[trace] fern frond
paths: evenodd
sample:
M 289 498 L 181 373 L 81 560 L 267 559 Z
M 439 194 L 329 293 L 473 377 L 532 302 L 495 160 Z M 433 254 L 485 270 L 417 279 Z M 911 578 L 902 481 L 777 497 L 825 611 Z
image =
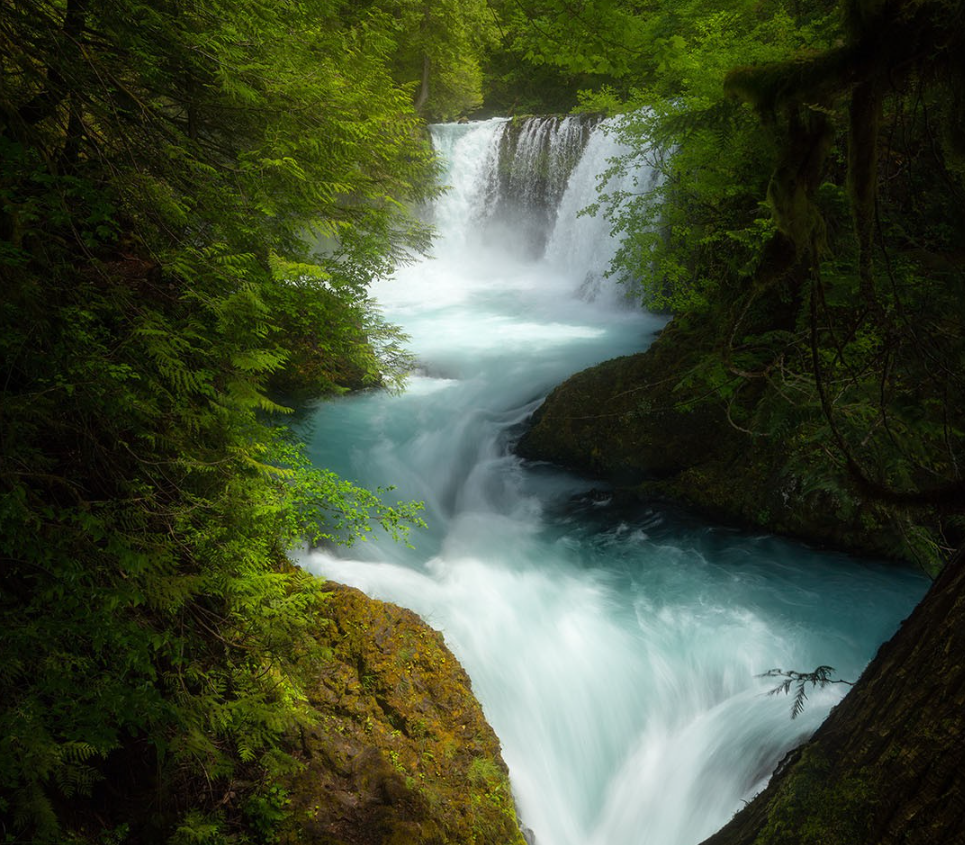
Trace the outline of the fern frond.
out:
M 844 684 L 853 686 L 855 682 L 833 678 L 834 667 L 826 665 L 821 665 L 811 672 L 800 672 L 792 670 L 772 669 L 758 675 L 759 678 L 767 678 L 780 677 L 784 680 L 775 687 L 767 691 L 766 695 L 790 694 L 793 685 L 795 688 L 791 711 L 791 720 L 796 719 L 803 711 L 807 700 L 806 687 L 808 683 L 815 687 L 823 688 L 833 683 Z

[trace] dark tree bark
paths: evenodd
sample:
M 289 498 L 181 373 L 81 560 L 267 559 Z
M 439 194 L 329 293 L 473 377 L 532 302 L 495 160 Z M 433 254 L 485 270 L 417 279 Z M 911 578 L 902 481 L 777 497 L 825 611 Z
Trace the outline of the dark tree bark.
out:
M 78 43 L 85 26 L 88 0 L 68 0 L 60 36 L 61 52 L 60 65 L 53 65 L 47 69 L 46 88 L 19 107 L 18 114 L 19 120 L 26 125 L 33 125 L 53 115 L 62 102 L 70 93 L 72 82 L 65 74 L 65 67 L 80 54 Z
M 965 546 L 957 551 L 929 592 L 893 638 L 882 647 L 853 690 L 831 714 L 812 739 L 787 756 L 764 791 L 703 845 L 940 845 L 965 843 L 965 572 Z

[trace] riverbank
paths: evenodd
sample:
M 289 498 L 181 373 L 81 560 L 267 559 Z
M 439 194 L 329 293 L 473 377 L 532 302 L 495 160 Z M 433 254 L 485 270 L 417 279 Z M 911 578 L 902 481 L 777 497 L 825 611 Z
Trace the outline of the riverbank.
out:
M 667 500 L 687 506 L 719 520 L 779 534 L 847 552 L 917 562 L 929 553 L 924 537 L 936 534 L 935 516 L 920 509 L 901 511 L 864 496 L 833 462 L 812 449 L 806 466 L 801 462 L 802 447 L 792 439 L 754 431 L 735 422 L 727 403 L 699 385 L 682 386 L 688 374 L 699 366 L 706 347 L 707 331 L 697 320 L 684 323 L 674 319 L 646 351 L 606 361 L 575 374 L 555 388 L 533 415 L 515 450 L 521 457 L 535 461 L 548 461 L 611 483 L 619 495 L 644 501 Z M 760 386 L 741 401 L 762 406 L 767 388 Z
M 498 740 L 474 696 L 468 676 L 447 647 L 442 636 L 411 611 L 366 597 L 360 591 L 331 582 L 315 636 L 329 657 L 317 667 L 316 680 L 306 692 L 316 718 L 313 728 L 303 730 L 292 752 L 304 765 L 286 784 L 288 803 L 280 841 L 305 845 L 403 845 L 432 842 L 442 845 L 524 845 Z

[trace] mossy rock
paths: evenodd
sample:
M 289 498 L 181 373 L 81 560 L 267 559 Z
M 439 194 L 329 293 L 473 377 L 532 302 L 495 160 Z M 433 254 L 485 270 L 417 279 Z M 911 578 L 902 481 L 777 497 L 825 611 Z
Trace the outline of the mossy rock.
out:
M 318 638 L 330 651 L 330 659 L 319 666 L 317 682 L 309 691 L 309 703 L 319 714 L 316 726 L 301 733 L 299 754 L 306 766 L 286 784 L 290 794 L 289 815 L 281 842 L 318 845 L 524 845 L 498 740 L 473 695 L 469 678 L 444 643 L 443 637 L 410 611 L 368 598 L 357 590 L 333 584 Z
M 531 425 L 516 447 L 522 457 L 552 461 L 569 467 L 629 483 L 645 479 L 666 478 L 718 456 L 725 445 L 731 453 L 733 446 L 722 439 L 734 440 L 720 410 L 708 403 L 689 410 L 673 389 L 689 360 L 688 334 L 672 323 L 646 352 L 610 360 L 572 376 L 554 390 L 532 418 Z
M 755 436 L 738 428 L 729 418 L 724 403 L 706 395 L 706 387 L 682 388 L 687 373 L 700 364 L 713 340 L 713 328 L 696 320 L 686 323 L 674 319 L 646 352 L 607 361 L 574 375 L 556 388 L 533 416 L 515 451 L 524 458 L 552 462 L 605 480 L 642 500 L 667 500 L 680 503 L 722 521 L 759 528 L 846 551 L 892 557 L 902 557 L 909 543 L 897 518 L 894 510 L 864 499 L 832 465 L 812 466 L 813 476 L 834 479 L 839 491 L 813 488 L 788 465 L 792 445 L 776 437 Z

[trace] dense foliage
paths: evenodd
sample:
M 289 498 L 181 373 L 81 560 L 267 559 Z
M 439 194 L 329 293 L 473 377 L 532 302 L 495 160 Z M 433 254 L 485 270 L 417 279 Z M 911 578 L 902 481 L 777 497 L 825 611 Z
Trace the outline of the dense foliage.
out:
M 435 190 L 423 119 L 455 119 L 480 107 L 521 110 L 577 107 L 621 113 L 629 159 L 656 155 L 665 177 L 647 195 L 602 197 L 626 241 L 614 268 L 651 306 L 676 311 L 678 331 L 697 350 L 677 377 L 681 405 L 718 402 L 733 426 L 785 456 L 788 483 L 846 513 L 873 499 L 906 532 L 905 552 L 933 561 L 962 535 L 965 368 L 962 241 L 965 237 L 965 12 L 959 0 L 827 0 L 807 7 L 793 0 L 492 0 L 290 0 L 4 0 L 0 6 L 0 629 L 0 835 L 7 841 L 268 841 L 278 808 L 272 778 L 295 765 L 283 738 L 309 719 L 301 667 L 319 659 L 309 632 L 325 599 L 319 583 L 286 565 L 285 548 L 295 541 L 350 542 L 379 524 L 395 535 L 419 520 L 417 504 L 394 504 L 308 465 L 282 425 L 285 395 L 317 396 L 354 387 L 397 384 L 408 363 L 397 334 L 368 300 L 367 285 L 428 243 L 429 231 L 407 210 Z
M 384 6 L 398 21 L 398 48 L 395 61 L 397 76 L 401 81 L 418 85 L 415 104 L 418 111 L 429 119 L 437 121 L 452 120 L 480 108 L 483 100 L 483 77 L 482 58 L 497 42 L 499 35 L 495 17 L 485 0 L 393 0 Z
M 253 836 L 265 825 L 243 819 L 265 807 L 271 778 L 292 765 L 281 738 L 306 719 L 299 662 L 313 659 L 307 629 L 324 597 L 318 582 L 286 564 L 285 548 L 295 541 L 349 542 L 380 524 L 395 535 L 418 520 L 418 504 L 387 505 L 380 497 L 309 466 L 282 427 L 278 390 L 315 394 L 391 381 L 402 374 L 398 338 L 366 298 L 369 281 L 427 243 L 427 230 L 405 210 L 431 190 L 434 164 L 413 106 L 414 92 L 395 76 L 399 32 L 391 10 L 326 0 L 138 3 L 130 0 L 11 0 L 0 5 L 0 378 L 0 639 L 0 839 L 6 842 L 122 839 L 204 841 Z
M 965 149 L 962 119 L 965 73 L 961 60 L 965 7 L 955 0 L 848 0 L 838 3 L 685 2 L 593 0 L 583 3 L 535 1 L 515 3 L 519 57 L 539 67 L 560 67 L 595 75 L 594 86 L 581 94 L 581 108 L 623 113 L 621 136 L 632 150 L 617 169 L 645 157 L 662 170 L 663 179 L 633 195 L 604 195 L 603 204 L 626 239 L 613 270 L 651 306 L 677 314 L 677 336 L 700 350 L 695 363 L 676 375 L 680 405 L 712 401 L 723 406 L 732 425 L 785 459 L 783 488 L 805 496 L 820 496 L 837 519 L 886 521 L 904 533 L 897 553 L 934 566 L 962 536 L 965 370 L 962 240 L 965 235 Z

